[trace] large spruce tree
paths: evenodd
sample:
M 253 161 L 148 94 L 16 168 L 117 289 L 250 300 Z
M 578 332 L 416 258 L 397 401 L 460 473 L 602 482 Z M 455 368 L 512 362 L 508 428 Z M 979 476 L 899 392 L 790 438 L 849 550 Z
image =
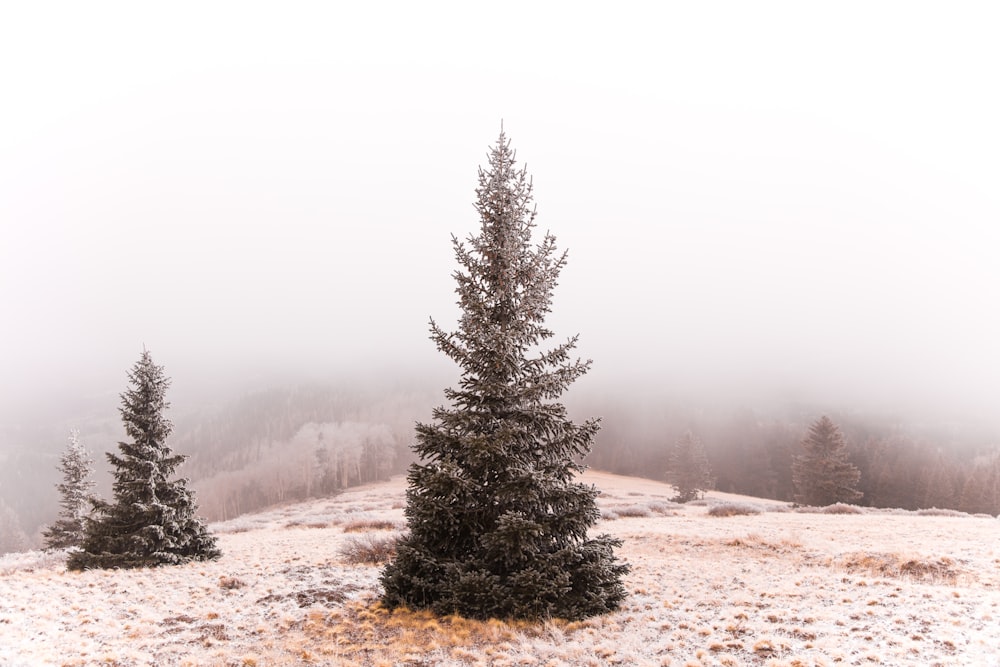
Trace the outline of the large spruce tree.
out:
M 801 444 L 801 452 L 793 458 L 792 473 L 796 502 L 813 506 L 824 506 L 840 502 L 850 503 L 859 500 L 863 494 L 857 489 L 861 472 L 848 460 L 845 440 L 840 430 L 834 422 L 824 415 L 812 424 L 808 434 Z
M 588 539 L 587 531 L 599 518 L 594 487 L 574 480 L 600 426 L 597 418 L 576 425 L 556 398 L 590 367 L 590 362 L 571 359 L 577 336 L 544 350 L 541 343 L 555 335 L 544 324 L 559 273 L 566 263 L 566 253 L 558 253 L 553 235 L 546 233 L 538 245 L 531 243 L 535 216 L 531 183 L 524 168 L 516 169 L 514 153 L 502 130 L 486 170 L 480 169 L 476 205 L 482 229 L 466 243 L 452 239 L 460 269 L 454 273 L 462 313 L 457 331 L 448 333 L 431 320 L 432 341 L 462 369 L 459 386 L 444 390 L 449 406 L 434 409 L 432 423 L 417 424 L 415 450 L 421 460 L 409 468 L 406 515 L 409 533 L 399 541 L 396 557 L 383 572 L 384 602 L 391 607 L 403 605 L 478 618 L 582 618 L 616 609 L 626 594 L 621 578 L 628 570 L 612 553 L 621 542 L 606 535 Z
M 61 497 L 60 502 L 61 508 L 57 520 L 43 531 L 46 549 L 62 549 L 81 546 L 84 536 L 84 519 L 92 501 L 91 490 L 94 485 L 92 478 L 92 460 L 87 450 L 79 439 L 79 432 L 74 429 L 70 434 L 67 447 L 60 459 L 59 469 L 64 480 L 57 485 Z
M 120 411 L 130 441 L 118 443 L 120 455 L 107 453 L 107 458 L 114 468 L 114 502 L 93 501 L 94 515 L 85 521 L 85 535 L 81 550 L 72 554 L 67 562 L 70 569 L 147 567 L 218 558 L 220 554 L 215 541 L 197 515 L 195 501 L 185 479 L 171 480 L 173 472 L 187 457 L 173 454 L 166 442 L 173 425 L 163 416 L 168 404 L 164 398 L 170 381 L 153 361 L 148 351 L 143 350 L 141 357 L 128 374 L 131 386 L 121 395 L 122 405 Z

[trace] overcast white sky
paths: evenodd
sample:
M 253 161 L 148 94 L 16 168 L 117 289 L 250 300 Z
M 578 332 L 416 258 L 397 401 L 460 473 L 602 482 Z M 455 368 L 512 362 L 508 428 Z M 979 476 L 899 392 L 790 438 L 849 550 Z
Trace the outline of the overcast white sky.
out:
M 550 321 L 559 335 L 581 334 L 580 352 L 596 361 L 588 384 L 639 376 L 647 383 L 724 394 L 813 393 L 847 407 L 869 401 L 957 407 L 995 417 L 1000 395 L 1000 85 L 1000 11 L 994 3 L 701 3 L 564 3 L 341 3 L 26 3 L 6 3 L 0 11 L 0 396 L 7 407 L 45 398 L 52 387 L 82 394 L 124 389 L 124 374 L 145 344 L 181 388 L 237 372 L 310 366 L 321 373 L 364 363 L 409 369 L 443 363 L 427 338 L 427 318 L 455 319 L 450 233 L 465 237 L 479 226 L 472 208 L 476 171 L 503 124 L 534 178 L 541 230 L 550 229 L 570 252 Z

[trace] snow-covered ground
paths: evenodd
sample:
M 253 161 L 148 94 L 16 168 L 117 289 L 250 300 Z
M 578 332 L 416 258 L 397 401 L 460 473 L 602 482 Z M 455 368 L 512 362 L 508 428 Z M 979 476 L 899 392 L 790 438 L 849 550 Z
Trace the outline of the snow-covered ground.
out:
M 596 527 L 626 540 L 618 555 L 633 566 L 626 582 L 630 595 L 621 612 L 582 622 L 551 621 L 538 624 L 482 623 L 412 612 L 389 613 L 375 604 L 379 566 L 350 564 L 340 551 L 349 541 L 366 538 L 358 529 L 371 524 L 367 534 L 391 535 L 381 521 L 403 528 L 404 480 L 372 485 L 331 498 L 282 508 L 213 525 L 225 555 L 219 561 L 148 570 L 67 572 L 59 557 L 36 552 L 0 557 L 0 665 L 448 665 L 671 665 L 682 667 L 725 665 L 815 666 L 820 665 L 1000 665 L 1000 521 L 986 517 L 920 516 L 912 513 L 812 514 L 789 512 L 782 504 L 712 493 L 706 503 L 679 507 L 669 502 L 671 487 L 649 481 L 590 472 L 585 477 L 604 491 L 600 503 L 607 518 Z M 712 505 L 738 501 L 763 511 L 749 515 L 711 516 Z

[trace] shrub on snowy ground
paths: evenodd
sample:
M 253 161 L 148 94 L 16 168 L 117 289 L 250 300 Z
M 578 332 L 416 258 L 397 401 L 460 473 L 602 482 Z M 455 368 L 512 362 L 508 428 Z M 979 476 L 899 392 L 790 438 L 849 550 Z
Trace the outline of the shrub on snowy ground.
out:
M 708 511 L 708 516 L 719 517 L 725 517 L 743 515 L 751 515 L 761 513 L 761 509 L 757 506 L 746 503 L 725 503 L 713 506 Z
M 804 506 L 796 507 L 794 512 L 804 514 L 863 514 L 871 511 L 875 508 L 862 508 L 858 506 L 841 503 L 836 503 L 829 505 L 820 507 L 814 506 Z M 902 510 L 902 514 L 908 514 L 907 510 Z M 887 513 L 897 513 L 895 511 Z
M 784 513 L 791 512 L 792 508 L 788 505 L 781 504 L 783 505 L 770 505 L 766 507 L 765 511 L 771 513 Z
M 601 509 L 601 518 L 605 520 L 615 520 L 621 518 L 643 518 L 655 515 L 666 516 L 672 516 L 676 515 L 676 510 L 682 510 L 684 505 L 673 502 L 667 502 L 653 501 L 648 503 L 643 503 L 631 505 L 617 506 Z
M 379 564 L 387 562 L 395 555 L 399 536 L 380 536 L 367 534 L 346 541 L 340 548 L 339 553 L 348 563 L 357 564 Z
M 918 516 L 935 516 L 958 517 L 966 518 L 970 516 L 969 514 L 957 510 L 933 508 L 928 508 L 915 511 Z
M 619 518 L 641 518 L 650 516 L 650 512 L 648 508 L 640 505 L 634 505 L 632 506 L 628 506 L 616 508 L 612 511 L 617 514 Z
M 819 513 L 830 514 L 862 514 L 863 510 L 858 506 L 842 503 L 835 503 L 819 509 Z
M 394 521 L 383 520 L 364 520 L 360 521 L 353 521 L 343 526 L 343 532 L 365 532 L 371 530 L 395 530 L 397 527 Z
M 659 501 L 654 501 L 646 504 L 650 511 L 656 514 L 667 515 L 672 515 L 673 511 L 683 509 L 683 505 L 678 503 L 667 501 L 663 502 Z

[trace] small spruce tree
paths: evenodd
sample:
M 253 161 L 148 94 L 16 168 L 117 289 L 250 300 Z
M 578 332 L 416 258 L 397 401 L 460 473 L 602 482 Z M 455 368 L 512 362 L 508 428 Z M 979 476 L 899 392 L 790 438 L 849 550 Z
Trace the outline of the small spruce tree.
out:
M 417 424 L 414 449 L 421 459 L 409 468 L 406 511 L 409 532 L 399 541 L 395 558 L 382 573 L 383 600 L 390 608 L 402 605 L 477 618 L 582 618 L 615 610 L 626 595 L 621 578 L 629 570 L 612 553 L 621 542 L 606 535 L 588 539 L 587 530 L 599 520 L 595 487 L 574 480 L 600 426 L 597 418 L 576 425 L 556 398 L 590 367 L 590 361 L 570 360 L 577 336 L 546 351 L 539 346 L 554 334 L 543 325 L 566 253 L 557 254 L 554 237 L 547 233 L 537 246 L 530 241 L 535 217 L 531 183 L 524 168 L 515 169 L 515 156 L 502 130 L 486 170 L 480 169 L 476 206 L 481 222 L 480 233 L 464 242 L 451 238 L 460 268 L 454 275 L 462 313 L 457 332 L 447 333 L 431 320 L 432 341 L 462 369 L 459 385 L 444 392 L 451 405 L 433 410 L 433 423 Z
M 667 481 L 677 489 L 677 495 L 673 500 L 683 503 L 702 497 L 704 492 L 712 488 L 714 484 L 707 456 L 700 439 L 688 431 L 676 442 L 669 455 L 667 475 Z
M 0 497 L 0 555 L 10 552 L 17 552 L 29 549 L 29 541 L 21 526 L 19 518 L 16 512 L 4 502 L 4 498 Z
M 84 535 L 84 519 L 92 499 L 91 490 L 95 484 L 91 478 L 93 461 L 84 445 L 79 441 L 79 432 L 75 429 L 70 432 L 67 448 L 61 456 L 59 468 L 64 480 L 56 486 L 61 496 L 59 518 L 43 532 L 46 549 L 63 549 L 81 546 Z
M 196 515 L 196 505 L 186 479 L 171 480 L 172 473 L 187 457 L 173 454 L 166 441 L 173 427 L 163 414 L 168 405 L 164 398 L 170 381 L 163 373 L 163 367 L 154 364 L 148 351 L 143 350 L 141 357 L 128 374 L 131 386 L 121 395 L 122 405 L 120 411 L 130 441 L 118 443 L 120 455 L 107 453 L 107 458 L 114 468 L 114 503 L 93 501 L 93 516 L 85 519 L 85 534 L 81 550 L 71 554 L 68 563 L 70 569 L 147 567 L 213 559 L 220 556 L 215 539 Z
M 796 502 L 813 506 L 824 506 L 840 502 L 850 503 L 859 500 L 863 494 L 857 489 L 860 478 L 860 470 L 848 461 L 846 444 L 841 431 L 828 417 L 823 416 L 810 426 L 809 435 L 801 442 L 801 453 L 793 458 L 792 473 Z

